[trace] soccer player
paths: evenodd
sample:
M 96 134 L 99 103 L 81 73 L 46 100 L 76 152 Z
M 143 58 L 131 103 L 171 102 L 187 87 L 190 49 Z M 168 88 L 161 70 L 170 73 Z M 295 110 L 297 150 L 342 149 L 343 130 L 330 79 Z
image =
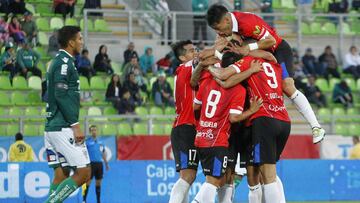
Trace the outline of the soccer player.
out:
M 97 128 L 95 125 L 91 125 L 89 129 L 92 136 L 87 139 L 86 140 L 86 144 L 89 154 L 90 158 L 91 172 L 91 176 L 86 185 L 85 192 L 84 190 L 83 202 L 86 202 L 86 199 L 91 182 L 91 178 L 95 177 L 96 183 L 95 188 L 97 200 L 97 203 L 100 203 L 101 186 L 101 182 L 103 178 L 103 161 L 104 161 L 106 169 L 107 170 L 109 170 L 109 166 L 106 157 L 105 146 L 102 141 L 100 141 L 97 137 Z
M 47 73 L 47 88 L 48 92 L 47 115 L 47 121 L 45 127 L 45 133 L 44 140 L 49 166 L 54 168 L 54 178 L 50 187 L 49 196 L 45 203 L 55 203 L 62 202 L 73 192 L 80 186 L 87 182 L 90 177 L 91 169 L 89 165 L 90 161 L 87 149 L 84 143 L 85 136 L 81 130 L 80 125 L 78 120 L 80 104 L 79 85 L 79 76 L 74 64 L 74 56 L 80 53 L 83 46 L 82 36 L 79 27 L 75 26 L 64 26 L 59 31 L 58 41 L 61 48 L 56 56 L 52 61 Z M 74 169 L 74 174 L 69 178 L 70 168 Z
M 184 203 L 188 202 L 188 192 L 192 183 L 194 182 L 196 176 L 198 164 L 198 159 L 194 143 L 196 132 L 195 125 L 196 125 L 193 108 L 193 101 L 195 94 L 194 88 L 197 86 L 197 81 L 189 82 L 191 81 L 191 77 L 195 68 L 194 59 L 196 56 L 196 52 L 193 43 L 189 40 L 185 41 L 181 41 L 175 44 L 172 48 L 177 58 L 182 64 L 177 67 L 174 81 L 175 85 L 174 89 L 174 93 L 176 112 L 176 116 L 171 134 L 171 143 L 176 165 L 177 172 L 180 172 L 180 176 L 178 180 L 174 185 L 171 192 L 169 203 Z
M 245 56 L 248 55 L 249 51 L 260 49 L 271 51 L 283 68 L 282 79 L 283 77 L 283 92 L 294 102 L 297 109 L 301 113 L 311 126 L 313 135 L 313 143 L 318 143 L 324 139 L 325 131 L 320 125 L 305 95 L 296 89 L 292 77 L 294 72 L 293 63 L 293 58 L 291 48 L 287 42 L 278 36 L 274 29 L 269 26 L 264 20 L 254 14 L 243 12 L 229 12 L 223 5 L 215 4 L 208 9 L 207 16 L 208 25 L 215 30 L 219 36 L 230 38 L 233 33 L 240 35 L 244 38 L 250 38 L 258 40 L 257 42 L 251 43 L 246 46 L 240 47 L 233 47 L 236 52 Z
M 215 198 L 218 189 L 222 187 L 224 183 L 224 175 L 228 167 L 229 145 L 228 141 L 231 123 L 238 122 L 246 119 L 258 110 L 262 104 L 262 100 L 256 98 L 252 101 L 250 109 L 244 112 L 243 113 L 243 108 L 245 100 L 246 92 L 245 88 L 241 85 L 237 85 L 229 89 L 224 89 L 214 80 L 210 73 L 205 72 L 203 76 L 199 89 L 194 100 L 194 111 L 201 110 L 199 124 L 197 128 L 197 133 L 195 141 L 195 145 L 200 159 L 204 174 L 206 177 L 206 182 L 203 184 L 192 203 L 210 203 L 215 202 Z M 232 187 L 230 187 L 229 192 L 219 196 L 219 202 L 224 203 L 232 203 Z M 256 66 L 261 67 L 259 63 L 252 63 L 253 70 L 257 70 Z M 199 66 L 204 65 L 200 61 Z
M 253 157 L 251 161 L 255 175 L 251 175 L 251 177 L 259 177 L 249 181 L 250 191 L 249 197 L 251 202 L 261 202 L 261 187 L 259 179 L 261 174 L 262 181 L 264 182 L 264 194 L 265 202 L 285 202 L 285 198 L 283 188 L 281 181 L 276 175 L 276 163 L 279 159 L 287 141 L 290 131 L 291 126 L 289 117 L 284 104 L 282 93 L 282 69 L 279 64 L 259 59 L 262 63 L 263 71 L 252 75 L 247 80 L 249 93 L 251 98 L 258 97 L 263 98 L 263 105 L 260 110 L 251 116 L 249 120 L 251 127 L 252 141 L 253 149 L 252 151 Z M 223 62 L 228 61 L 227 63 L 232 65 L 239 73 L 247 70 L 254 58 L 249 56 L 244 57 L 235 53 L 229 52 L 223 55 Z M 217 80 L 222 87 L 229 88 L 238 84 L 239 80 L 236 74 L 225 81 L 221 81 Z

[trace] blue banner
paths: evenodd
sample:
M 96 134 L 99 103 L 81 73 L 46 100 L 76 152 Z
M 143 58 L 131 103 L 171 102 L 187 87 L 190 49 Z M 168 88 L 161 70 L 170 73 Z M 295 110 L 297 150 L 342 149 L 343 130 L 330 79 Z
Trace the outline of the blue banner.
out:
M 34 154 L 34 161 L 37 162 L 46 162 L 46 152 L 44 146 L 44 137 L 42 136 L 34 136 L 32 137 L 24 137 L 24 141 L 29 144 L 33 148 Z M 98 139 L 102 140 L 105 146 L 108 161 L 115 161 L 116 159 L 117 154 L 116 145 L 116 138 L 113 136 L 99 136 L 100 137 Z M 10 145 L 14 143 L 14 137 L 10 137 L 6 136 L 4 137 L 0 137 L 0 162 L 7 162 L 8 160 L 8 152 Z
M 322 201 L 343 200 L 360 201 L 360 161 L 310 160 L 286 160 L 279 162 L 278 173 L 284 184 L 285 193 L 287 201 Z M 163 203 L 168 202 L 171 189 L 178 178 L 178 175 L 175 170 L 173 161 L 115 161 L 110 163 L 110 170 L 104 172 L 104 178 L 102 184 L 102 202 L 123 203 Z M 0 163 L 0 202 L 43 202 L 46 198 L 53 173 L 51 169 L 48 168 L 46 163 Z M 247 202 L 247 195 L 248 191 L 246 177 L 236 189 L 235 202 Z M 204 177 L 200 168 L 197 178 L 190 191 L 190 199 L 194 198 L 204 180 Z M 95 198 L 94 180 L 88 194 L 88 202 L 94 202 Z M 73 197 L 65 202 L 81 202 L 81 192 L 77 192 Z

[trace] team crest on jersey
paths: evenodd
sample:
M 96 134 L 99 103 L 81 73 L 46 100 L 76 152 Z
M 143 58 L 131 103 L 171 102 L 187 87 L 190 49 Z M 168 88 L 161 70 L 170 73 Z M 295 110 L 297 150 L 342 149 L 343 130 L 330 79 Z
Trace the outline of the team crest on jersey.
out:
M 260 26 L 256 25 L 255 27 L 255 31 L 253 31 L 254 36 L 255 35 L 259 35 L 261 33 L 261 29 Z
M 69 58 L 65 57 L 63 57 L 62 59 L 66 64 L 68 62 Z

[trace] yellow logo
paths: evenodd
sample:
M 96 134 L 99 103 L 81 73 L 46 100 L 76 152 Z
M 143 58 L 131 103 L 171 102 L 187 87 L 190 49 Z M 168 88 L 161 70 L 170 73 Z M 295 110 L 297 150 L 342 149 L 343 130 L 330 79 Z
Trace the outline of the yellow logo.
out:
M 259 35 L 261 31 L 260 28 L 260 26 L 256 25 L 255 27 L 255 31 L 253 31 L 254 36 L 255 35 Z

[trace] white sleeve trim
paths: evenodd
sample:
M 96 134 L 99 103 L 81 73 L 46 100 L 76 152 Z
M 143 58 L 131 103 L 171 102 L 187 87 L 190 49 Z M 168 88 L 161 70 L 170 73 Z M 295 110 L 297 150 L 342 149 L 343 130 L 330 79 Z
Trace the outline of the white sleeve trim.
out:
M 233 64 L 231 66 L 235 69 L 236 73 L 240 73 L 241 71 L 239 67 L 237 65 Z
M 194 99 L 194 103 L 200 105 L 202 104 L 202 102 L 195 98 Z
M 235 109 L 230 109 L 230 114 L 240 114 L 238 115 L 242 114 L 242 111 Z
M 78 122 L 72 124 L 69 126 L 74 126 L 80 123 Z
M 265 34 L 262 36 L 260 40 L 262 40 L 271 35 L 269 32 L 269 31 L 266 30 Z

